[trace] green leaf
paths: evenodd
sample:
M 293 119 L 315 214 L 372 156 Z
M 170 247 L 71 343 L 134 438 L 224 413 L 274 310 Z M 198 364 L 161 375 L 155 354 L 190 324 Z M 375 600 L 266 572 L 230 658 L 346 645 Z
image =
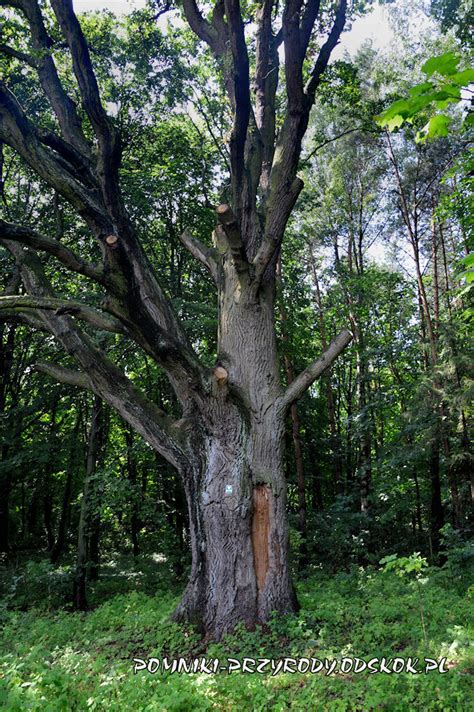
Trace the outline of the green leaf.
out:
M 456 101 L 460 100 L 461 96 L 461 91 L 460 87 L 450 84 L 446 84 L 441 87 L 440 91 L 435 92 L 432 96 L 433 100 L 440 101 L 450 98 L 455 99 Z
M 431 118 L 425 126 L 423 130 L 428 138 L 435 138 L 444 137 L 448 135 L 448 127 L 452 120 L 451 118 L 443 114 L 439 114 Z
M 422 71 L 430 78 L 434 73 L 438 73 L 444 76 L 449 76 L 455 73 L 458 65 L 460 61 L 460 57 L 451 52 L 446 53 L 438 56 L 432 57 L 423 64 Z
M 474 82 L 474 69 L 469 69 L 450 75 L 450 81 L 459 86 L 466 86 L 472 82 Z
M 396 101 L 392 104 L 376 118 L 376 120 L 380 126 L 387 126 L 390 131 L 402 125 L 405 119 L 411 115 L 410 103 L 404 99 Z
M 469 268 L 469 267 L 474 266 L 474 252 L 471 252 L 465 257 L 460 260 L 465 266 Z
M 430 82 L 426 82 L 413 86 L 409 91 L 410 96 L 415 97 L 426 93 L 434 88 L 433 84 Z
M 384 122 L 382 125 L 386 126 L 391 133 L 393 130 L 402 126 L 405 120 L 403 116 L 399 115 L 397 115 L 392 118 Z
M 449 104 L 453 103 L 457 103 L 459 101 L 456 99 L 451 97 L 443 100 L 439 100 L 435 101 L 435 105 L 437 109 L 439 109 L 444 110 Z

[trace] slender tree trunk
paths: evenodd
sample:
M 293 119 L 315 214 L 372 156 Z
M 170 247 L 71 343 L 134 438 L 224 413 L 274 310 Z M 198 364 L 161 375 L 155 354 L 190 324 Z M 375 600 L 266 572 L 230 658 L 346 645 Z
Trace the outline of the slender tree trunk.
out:
M 92 503 L 92 508 L 88 507 L 88 526 L 87 549 L 88 577 L 90 581 L 95 581 L 99 579 L 100 565 L 100 540 L 101 528 L 100 505 L 100 499 L 102 492 L 102 487 L 94 476 L 90 481 L 88 489 L 89 498 Z M 102 464 L 106 449 L 110 422 L 109 414 L 109 410 L 102 402 L 102 406 L 99 410 L 99 432 L 97 435 L 99 442 L 97 446 L 98 452 L 96 464 L 96 468 Z
M 92 521 L 90 526 L 89 549 L 88 555 L 89 565 L 89 580 L 96 581 L 99 579 L 100 567 L 100 528 L 101 524 L 99 515 L 92 516 Z
M 10 496 L 13 484 L 13 474 L 11 466 L 5 465 L 9 451 L 9 442 L 4 442 L 1 447 L 0 470 L 0 553 L 8 553 L 10 549 Z M 16 327 L 13 323 L 8 329 L 4 340 L 6 326 L 4 323 L 0 323 L 0 413 L 3 417 L 5 423 L 7 411 L 7 395 L 10 390 Z M 18 403 L 13 402 L 8 404 L 13 409 Z M 12 432 L 16 433 L 17 429 L 13 424 Z M 0 149 L 0 158 L 4 157 Z
M 51 484 L 48 477 L 45 481 L 45 491 L 43 499 L 43 509 L 44 525 L 46 532 L 48 552 L 54 548 L 55 541 L 53 529 L 53 520 L 52 515 L 53 505 L 53 501 L 51 489 Z
M 310 460 L 315 463 L 314 466 L 312 480 L 312 509 L 317 512 L 322 512 L 324 507 L 322 484 L 322 474 L 318 462 L 318 457 L 319 453 L 315 450 L 310 449 L 310 456 L 313 452 L 313 459 Z
M 346 446 L 346 477 L 347 485 L 353 482 L 354 476 L 354 470 L 352 454 L 353 430 L 353 383 L 352 362 L 349 365 L 349 379 L 347 391 L 347 423 Z
M 127 467 L 128 479 L 131 486 L 131 499 L 130 506 L 131 510 L 130 523 L 130 530 L 132 545 L 132 552 L 134 557 L 138 556 L 140 552 L 138 533 L 140 528 L 138 495 L 137 486 L 137 469 L 135 456 L 133 452 L 134 436 L 133 430 L 127 427 L 125 431 L 125 437 L 127 452 Z
M 56 399 L 52 405 L 50 417 L 51 419 L 48 435 L 48 443 L 50 447 L 48 462 L 44 474 L 44 486 L 43 507 L 44 521 L 47 537 L 47 543 L 48 551 L 52 551 L 55 543 L 53 525 L 53 493 L 51 477 L 51 470 L 54 465 L 56 458 L 56 414 L 58 402 Z
M 7 470 L 6 472 L 2 472 L 0 476 L 0 554 L 8 553 L 10 549 L 9 527 L 10 509 L 10 496 L 12 484 L 11 472 Z M 2 449 L 2 461 L 6 459 L 7 450 L 5 446 Z
M 56 539 L 50 553 L 50 559 L 53 564 L 57 563 L 64 550 L 66 541 L 67 525 L 71 500 L 73 478 L 76 470 L 77 462 L 77 440 L 80 423 L 80 412 L 78 412 L 71 439 L 71 450 L 67 469 L 60 517 Z
M 363 419 L 359 460 L 360 484 L 360 506 L 363 513 L 369 512 L 369 496 L 371 488 L 372 472 L 371 419 L 368 412 L 367 383 L 367 370 L 365 360 L 365 350 L 364 341 L 359 333 L 357 359 L 359 402 L 359 411 L 362 415 Z
M 419 533 L 421 538 L 423 530 L 421 511 L 421 500 L 419 482 L 416 467 L 413 467 L 413 476 L 415 487 L 415 494 L 416 516 L 416 521 L 418 528 Z
M 474 470 L 471 466 L 470 443 L 465 412 L 462 406 L 459 411 L 460 426 L 459 437 L 460 448 L 462 455 L 450 464 L 454 471 L 452 479 L 456 484 L 464 482 L 468 483 L 466 490 L 466 495 L 464 501 L 458 492 L 457 507 L 457 518 L 460 526 L 462 525 L 465 507 L 469 507 L 474 501 Z M 444 296 L 451 326 L 453 319 L 450 295 L 450 285 L 446 249 L 443 226 L 440 222 L 438 226 L 442 257 L 444 280 Z M 461 393 L 463 387 L 461 373 L 457 361 L 459 349 L 454 336 L 450 333 L 448 339 L 454 361 L 454 367 L 457 387 Z
M 438 441 L 436 438 L 431 449 L 430 467 L 431 487 L 430 522 L 431 545 L 434 553 L 438 553 L 440 544 L 440 537 L 439 533 L 444 524 L 444 514 L 441 496 L 440 465 L 439 450 Z
M 360 311 L 363 305 L 363 299 L 360 286 L 356 300 L 346 285 L 342 265 L 336 248 L 336 266 L 340 276 L 341 284 L 348 310 L 356 347 L 356 377 L 358 400 L 358 409 L 363 419 L 361 428 L 357 467 L 359 480 L 360 511 L 366 514 L 369 510 L 369 496 L 371 487 L 372 473 L 372 419 L 370 414 L 367 395 L 368 381 L 368 369 L 365 338 L 359 316 Z M 350 228 L 348 247 L 348 270 L 351 277 L 357 276 L 361 277 L 363 273 L 362 252 L 356 253 L 352 222 Z
M 103 412 L 103 406 L 100 398 L 95 395 L 88 440 L 87 456 L 79 525 L 75 575 L 73 597 L 74 605 L 77 610 L 85 610 L 87 607 L 86 588 L 87 572 L 89 527 L 91 518 L 91 514 L 93 486 L 92 480 L 96 472 L 97 460 L 100 447 L 100 440 Z

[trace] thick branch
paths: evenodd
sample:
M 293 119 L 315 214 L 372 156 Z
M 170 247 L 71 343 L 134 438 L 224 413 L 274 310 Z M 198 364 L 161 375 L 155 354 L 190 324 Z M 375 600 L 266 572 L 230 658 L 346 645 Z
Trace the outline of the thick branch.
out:
M 37 60 L 32 56 L 20 51 L 13 48 L 5 44 L 0 43 L 0 53 L 10 56 L 28 64 L 31 66 L 37 68 L 38 64 Z
M 231 208 L 228 204 L 220 204 L 216 210 L 218 221 L 230 251 L 233 262 L 237 272 L 243 272 L 248 270 L 249 266 L 241 236 L 241 231 L 237 220 Z
M 76 179 L 76 171 L 65 159 L 59 156 L 42 144 L 35 128 L 27 118 L 15 97 L 4 84 L 0 81 L 0 139 L 15 149 L 37 174 L 69 201 L 92 228 L 96 234 L 103 232 L 107 234 L 111 231 L 110 220 L 105 212 L 96 191 L 87 188 Z
M 234 205 L 239 215 L 242 202 L 242 185 L 244 166 L 244 152 L 251 111 L 249 65 L 249 61 L 239 0 L 224 0 L 225 11 L 229 29 L 229 38 L 233 64 L 234 121 L 230 145 L 234 195 Z
M 189 231 L 185 230 L 180 236 L 181 241 L 192 255 L 205 266 L 213 278 L 216 284 L 218 281 L 218 268 L 214 253 L 215 251 L 205 245 L 199 240 L 191 235 Z
M 52 311 L 57 315 L 68 315 L 73 316 L 90 324 L 98 329 L 114 333 L 125 333 L 125 329 L 117 319 L 105 315 L 93 308 L 76 301 L 60 299 L 52 297 L 45 297 L 26 295 L 18 295 L 0 296 L 0 312 L 2 309 L 22 311 L 25 310 L 41 310 Z
M 23 244 L 43 251 L 54 256 L 70 270 L 86 276 L 99 283 L 106 285 L 108 281 L 102 268 L 91 264 L 85 261 L 68 248 L 56 240 L 43 235 L 31 228 L 15 224 L 10 223 L 0 220 L 0 238 L 17 241 Z
M 347 330 L 343 330 L 330 344 L 325 352 L 302 372 L 294 380 L 288 387 L 280 400 L 281 409 L 285 410 L 295 401 L 301 397 L 312 384 L 334 361 L 350 342 L 354 336 Z
M 303 181 L 297 176 L 281 195 L 279 205 L 270 206 L 268 213 L 265 235 L 261 245 L 253 261 L 255 268 L 255 283 L 258 285 L 272 259 L 280 248 L 288 218 L 304 185 Z
M 320 81 L 329 61 L 332 52 L 338 42 L 345 25 L 347 6 L 347 0 L 340 0 L 333 25 L 326 41 L 321 48 L 310 78 L 305 88 L 305 92 L 309 99 L 311 104 L 314 102 L 315 94 L 316 90 L 319 85 Z
M 96 176 L 94 175 L 91 162 L 80 152 L 54 132 L 49 130 L 45 130 L 41 127 L 37 127 L 37 134 L 40 141 L 46 146 L 51 148 L 72 167 L 75 169 L 77 178 L 87 186 L 93 188 L 98 189 L 98 182 Z
M 36 65 L 40 82 L 43 89 L 58 120 L 64 138 L 85 156 L 89 156 L 90 148 L 83 134 L 81 122 L 77 114 L 75 105 L 64 89 L 59 79 L 54 61 L 51 55 L 51 41 L 45 28 L 41 11 L 37 0 L 15 0 L 14 6 L 19 8 L 25 14 L 30 26 L 32 44 L 37 56 Z
M 277 45 L 277 41 L 272 32 L 272 20 L 273 0 L 263 0 L 261 7 L 257 11 L 256 61 L 254 89 L 256 105 L 255 116 L 256 124 L 259 131 L 263 149 L 262 154 L 260 184 L 265 195 L 269 185 L 269 177 L 273 159 L 276 121 L 276 94 L 278 86 L 279 60 Z
M 40 372 L 52 377 L 56 381 L 84 389 L 89 390 L 93 390 L 91 381 L 86 374 L 54 364 L 46 363 L 37 363 L 31 368 L 35 371 Z
M 205 373 L 157 280 L 149 261 L 137 239 L 127 218 L 123 215 L 117 233 L 99 194 L 78 182 L 74 176 L 75 170 L 64 161 L 60 162 L 53 152 L 42 145 L 35 130 L 24 114 L 14 96 L 0 82 L 0 138 L 13 147 L 30 164 L 33 169 L 72 204 L 86 221 L 99 241 L 104 252 L 109 274 L 113 276 L 109 285 L 113 298 L 112 307 L 107 309 L 125 324 L 133 338 L 145 348 L 166 369 L 178 397 L 182 403 L 189 400 L 189 383 L 193 383 L 197 390 L 201 387 Z M 112 245 L 105 239 L 113 235 L 116 239 Z M 119 193 L 115 193 L 117 205 L 120 201 Z
M 244 184 L 245 148 L 251 113 L 249 62 L 243 22 L 239 0 L 219 0 L 215 5 L 211 24 L 205 19 L 199 9 L 195 0 L 183 0 L 183 10 L 190 27 L 198 37 L 208 44 L 220 64 L 226 89 L 233 111 L 233 126 L 230 142 L 230 151 L 234 210 L 240 218 L 246 199 L 244 193 L 248 190 Z
M 321 0 L 308 0 L 302 14 L 301 23 L 301 42 L 304 53 L 307 50 L 311 36 L 320 8 Z
M 283 16 L 283 33 L 285 44 L 285 65 L 288 101 L 288 106 L 283 126 L 280 132 L 274 155 L 270 178 L 270 188 L 267 203 L 267 215 L 264 240 L 255 258 L 256 269 L 260 277 L 264 274 L 274 254 L 280 247 L 286 225 L 297 198 L 303 186 L 302 182 L 296 175 L 301 151 L 302 141 L 308 125 L 310 111 L 314 102 L 316 89 L 329 60 L 331 52 L 335 46 L 343 29 L 345 21 L 347 0 L 341 0 L 328 38 L 321 49 L 305 93 L 302 87 L 303 63 L 313 24 L 319 8 L 312 0 L 307 3 L 301 20 L 301 0 L 288 0 Z
M 209 46 L 217 58 L 223 55 L 225 51 L 226 33 L 222 32 L 223 17 L 222 10 L 223 3 L 218 1 L 214 12 L 213 25 L 207 22 L 200 11 L 195 0 L 183 0 L 183 9 L 187 20 L 194 33 Z M 221 22 L 220 33 L 216 27 L 216 22 Z
M 116 148 L 114 132 L 109 119 L 102 105 L 97 82 L 93 69 L 88 47 L 81 28 L 73 9 L 72 0 L 51 0 L 51 4 L 69 48 L 72 57 L 74 72 L 77 79 L 85 109 L 98 138 L 101 149 L 104 153 L 103 160 L 116 160 L 115 152 Z
M 175 421 L 148 399 L 107 356 L 103 350 L 97 347 L 87 335 L 79 329 L 76 323 L 67 316 L 39 309 L 38 314 L 48 329 L 68 354 L 73 357 L 90 380 L 92 389 L 108 403 L 138 432 L 175 467 L 181 469 L 187 457 L 185 442 Z M 36 300 L 53 300 L 51 288 L 37 255 L 31 251 L 27 252 L 16 243 L 5 241 L 5 245 L 16 258 L 20 266 L 22 279 L 32 298 Z
M 121 147 L 119 137 L 114 128 L 102 105 L 96 77 L 93 69 L 88 46 L 78 20 L 74 12 L 72 0 L 51 0 L 51 4 L 69 48 L 72 58 L 74 73 L 76 77 L 84 106 L 98 140 L 99 157 L 97 169 L 101 184 L 104 200 L 109 213 L 118 223 L 124 218 L 125 210 L 121 199 L 118 174 L 121 158 Z
M 305 53 L 305 49 L 302 45 L 300 26 L 300 20 L 302 0 L 287 0 L 283 13 L 282 28 L 285 53 L 285 76 L 289 110 L 291 113 L 303 111 L 304 97 L 303 89 L 302 70 Z

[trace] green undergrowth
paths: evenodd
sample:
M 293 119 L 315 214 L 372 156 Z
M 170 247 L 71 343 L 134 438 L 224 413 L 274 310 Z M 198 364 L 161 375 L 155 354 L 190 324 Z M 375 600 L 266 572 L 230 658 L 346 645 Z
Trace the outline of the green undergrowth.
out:
M 266 629 L 252 632 L 241 629 L 221 642 L 205 645 L 196 631 L 169 621 L 169 615 L 178 599 L 178 592 L 169 585 L 169 572 L 156 570 L 155 577 L 138 572 L 106 577 L 93 593 L 94 608 L 86 613 L 73 613 L 65 608 L 51 611 L 51 591 L 31 607 L 26 607 L 20 590 L 15 590 L 1 610 L 0 675 L 0 706 L 8 710 L 121 710 L 152 711 L 223 710 L 227 711 L 292 710 L 472 710 L 474 703 L 471 693 L 474 664 L 468 624 L 472 610 L 472 589 L 464 577 L 454 577 L 448 570 L 426 569 L 419 585 L 388 567 L 381 569 L 359 569 L 333 575 L 317 570 L 297 587 L 302 611 L 296 616 L 276 617 Z M 320 659 L 413 657 L 439 659 L 445 656 L 447 672 L 377 674 L 346 672 L 332 675 L 282 672 L 276 675 L 234 672 L 184 674 L 133 672 L 133 658 L 174 658 L 238 658 L 316 658 Z

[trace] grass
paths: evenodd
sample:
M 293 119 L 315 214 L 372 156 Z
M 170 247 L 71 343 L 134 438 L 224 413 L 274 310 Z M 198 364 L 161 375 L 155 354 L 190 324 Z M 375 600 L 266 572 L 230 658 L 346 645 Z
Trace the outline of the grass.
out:
M 57 591 L 67 590 L 70 571 L 53 571 L 38 561 L 25 569 L 37 584 L 28 590 L 25 570 L 18 569 L 7 587 L 1 616 L 2 628 L 0 647 L 0 706 L 13 712 L 27 710 L 55 711 L 96 710 L 177 711 L 198 710 L 252 711 L 269 710 L 401 710 L 474 710 L 472 687 L 473 658 L 469 630 L 472 591 L 464 580 L 437 569 L 429 569 L 423 582 L 423 602 L 427 636 L 426 647 L 420 619 L 420 603 L 416 588 L 393 573 L 361 568 L 331 576 L 318 570 L 297 587 L 302 608 L 298 616 L 275 618 L 265 631 L 238 630 L 219 644 L 204 646 L 197 632 L 168 621 L 179 594 L 169 583 L 169 573 L 163 564 L 146 562 L 140 569 L 124 569 L 114 562 L 92 593 L 93 609 L 87 613 L 73 613 L 64 608 L 52 610 L 58 604 Z M 294 657 L 337 658 L 352 656 L 361 658 L 388 657 L 447 658 L 448 673 L 398 674 L 339 673 L 335 675 L 287 673 L 278 674 L 220 673 L 215 675 L 133 672 L 133 658 L 166 657 L 264 658 Z

